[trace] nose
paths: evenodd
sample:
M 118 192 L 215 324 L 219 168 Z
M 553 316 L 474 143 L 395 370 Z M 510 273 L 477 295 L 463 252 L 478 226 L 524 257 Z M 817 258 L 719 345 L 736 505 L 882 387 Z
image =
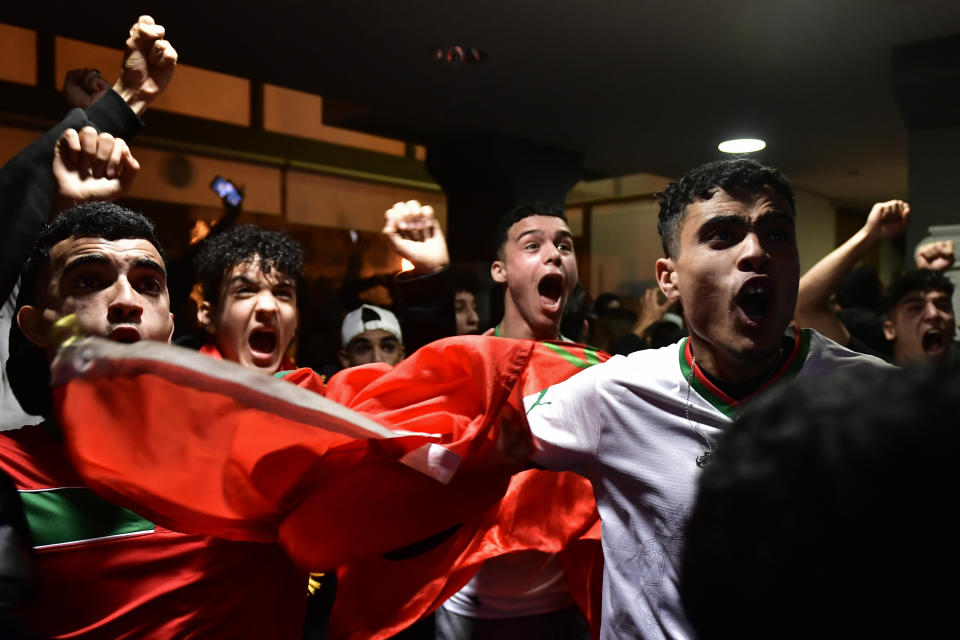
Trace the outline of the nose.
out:
M 479 324 L 479 319 L 477 311 L 475 308 L 469 308 L 468 311 L 467 322 L 470 326 L 474 327 Z
M 108 320 L 111 324 L 134 323 L 139 323 L 143 312 L 143 307 L 140 300 L 140 296 L 125 277 L 119 277 L 111 288 L 112 297 L 108 305 Z
M 561 264 L 561 254 L 558 246 L 551 242 L 544 243 L 545 263 L 550 263 Z
M 387 362 L 386 355 L 384 351 L 377 345 L 374 345 L 372 352 L 373 357 L 371 362 Z
M 278 305 L 275 297 L 270 291 L 263 291 L 258 294 L 256 301 L 255 310 L 258 319 L 264 319 L 277 314 L 278 312 Z
M 741 250 L 737 264 L 740 271 L 765 273 L 770 260 L 769 254 L 763 246 L 757 234 L 753 232 L 748 232 L 741 243 Z

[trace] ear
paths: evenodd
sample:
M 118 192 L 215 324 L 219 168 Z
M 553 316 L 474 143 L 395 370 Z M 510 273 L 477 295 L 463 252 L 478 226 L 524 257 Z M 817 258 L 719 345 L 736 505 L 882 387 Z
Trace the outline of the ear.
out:
M 885 320 L 883 326 L 883 330 L 884 336 L 886 340 L 891 342 L 895 340 L 896 336 L 896 332 L 895 328 L 893 324 L 890 320 Z
M 491 265 L 491 276 L 494 281 L 498 283 L 506 283 L 506 268 L 504 263 L 500 260 L 495 260 Z
M 340 349 L 338 353 L 338 358 L 341 364 L 342 368 L 346 369 L 350 367 L 350 363 L 345 349 Z
M 213 306 L 207 301 L 203 301 L 198 305 L 197 312 L 197 324 L 211 334 L 215 333 L 216 329 L 213 322 Z
M 170 330 L 166 342 L 169 344 L 172 340 L 172 336 L 174 332 L 175 324 L 174 315 L 171 311 L 169 315 L 170 317 Z
M 659 258 L 656 263 L 656 274 L 658 285 L 668 301 L 673 302 L 680 300 L 680 294 L 674 262 L 672 258 Z
M 399 346 L 399 350 L 401 357 L 401 361 L 406 357 L 405 348 L 402 344 Z
M 35 345 L 42 348 L 47 348 L 48 344 L 48 330 L 50 328 L 43 318 L 43 309 L 29 305 L 24 305 L 17 313 L 17 324 L 25 336 Z

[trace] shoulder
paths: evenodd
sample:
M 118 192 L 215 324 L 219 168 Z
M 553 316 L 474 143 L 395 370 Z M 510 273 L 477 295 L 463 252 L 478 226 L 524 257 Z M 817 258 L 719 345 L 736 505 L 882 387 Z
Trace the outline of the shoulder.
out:
M 682 342 L 656 349 L 647 349 L 624 355 L 614 355 L 609 360 L 593 366 L 569 379 L 581 385 L 588 385 L 597 389 L 612 389 L 620 387 L 628 387 L 635 393 L 641 393 L 645 389 L 658 389 L 666 383 L 675 383 L 680 373 L 679 363 Z

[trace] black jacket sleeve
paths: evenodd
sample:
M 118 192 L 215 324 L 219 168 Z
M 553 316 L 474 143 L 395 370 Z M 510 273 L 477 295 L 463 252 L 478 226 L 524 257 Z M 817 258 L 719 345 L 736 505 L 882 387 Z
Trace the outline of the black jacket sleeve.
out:
M 10 160 L 0 171 L 0 300 L 6 301 L 19 277 L 19 271 L 44 223 L 48 221 L 53 201 L 54 182 L 51 169 L 55 144 L 64 131 L 69 128 L 79 129 L 88 125 L 129 141 L 142 126 L 142 122 L 117 93 L 110 90 L 86 111 L 74 109 L 59 123 Z
M 403 333 L 403 342 L 407 357 L 421 346 L 438 339 L 456 335 L 456 322 L 452 273 L 448 268 L 438 272 L 421 276 L 408 276 L 401 274 L 396 277 L 394 283 L 394 292 L 397 298 L 396 308 Z

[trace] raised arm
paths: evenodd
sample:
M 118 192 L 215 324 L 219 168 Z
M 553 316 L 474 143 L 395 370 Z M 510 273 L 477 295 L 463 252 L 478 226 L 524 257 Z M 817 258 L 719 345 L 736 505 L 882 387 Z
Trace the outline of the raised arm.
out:
M 954 264 L 955 258 L 953 241 L 947 240 L 935 241 L 918 246 L 915 255 L 916 268 L 921 269 L 925 269 L 933 271 L 943 271 L 950 268 Z
M 49 218 L 54 207 L 55 185 L 51 169 L 57 144 L 67 129 L 81 130 L 88 126 L 129 142 L 143 124 L 138 116 L 169 83 L 176 61 L 176 53 L 168 41 L 162 39 L 166 32 L 148 16 L 144 16 L 131 28 L 120 78 L 115 85 L 116 91 L 108 91 L 84 110 L 73 108 L 63 120 L 19 153 L 0 169 L 0 302 L 8 297 L 18 279 L 20 267 L 40 228 Z
M 432 273 L 448 267 L 450 261 L 445 237 L 435 217 L 433 208 L 429 205 L 423 205 L 415 200 L 399 202 L 385 212 L 385 222 L 382 232 L 396 251 L 414 265 L 414 272 L 419 275 Z
M 845 346 L 850 340 L 850 333 L 830 305 L 830 298 L 844 277 L 868 251 L 884 238 L 891 238 L 901 234 L 905 231 L 909 222 L 910 206 L 902 200 L 890 200 L 873 206 L 863 227 L 845 242 L 814 265 L 800 280 L 795 320 L 803 327 L 810 327 Z
M 456 335 L 456 320 L 452 277 L 449 268 L 449 257 L 445 238 L 431 207 L 413 200 L 397 203 L 385 213 L 385 224 L 382 231 L 396 251 L 414 265 L 414 270 L 400 274 L 393 282 L 397 300 L 396 309 L 403 330 L 405 351 L 410 354 L 421 346 L 440 338 Z
M 120 76 L 113 88 L 124 100 L 137 115 L 141 115 L 147 107 L 167 86 L 172 78 L 177 59 L 177 52 L 166 38 L 165 28 L 157 24 L 151 16 L 143 14 L 131 28 L 125 44 L 125 51 Z
M 91 127 L 85 127 L 79 131 L 70 128 L 62 134 L 56 145 L 52 167 L 56 190 L 55 209 L 63 210 L 77 202 L 92 200 L 112 200 L 120 196 L 128 187 L 140 166 L 123 139 L 114 137 L 107 132 L 99 133 Z

